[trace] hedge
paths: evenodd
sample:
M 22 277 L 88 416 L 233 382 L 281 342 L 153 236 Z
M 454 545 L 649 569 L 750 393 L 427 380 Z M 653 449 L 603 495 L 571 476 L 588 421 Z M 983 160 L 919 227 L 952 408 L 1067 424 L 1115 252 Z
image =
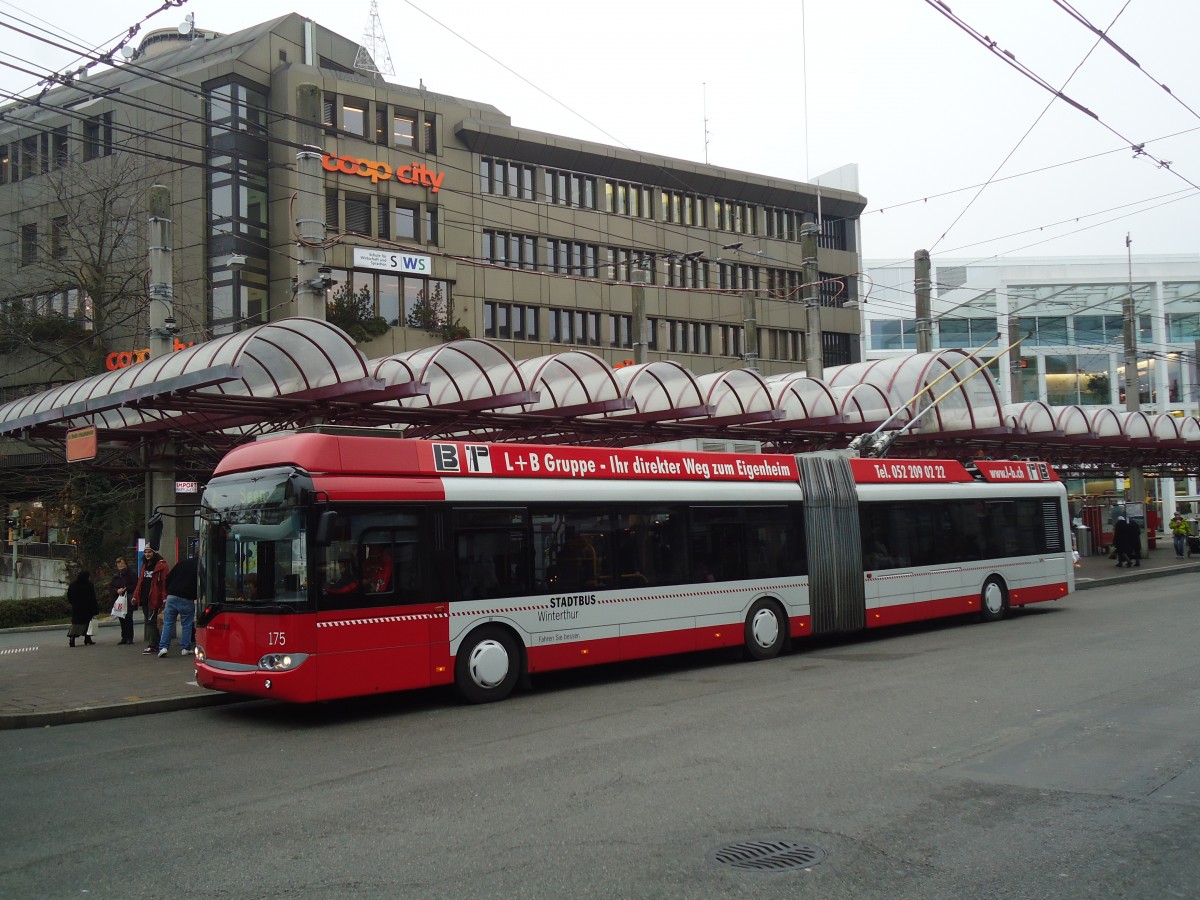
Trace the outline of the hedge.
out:
M 70 619 L 71 613 L 70 604 L 62 597 L 44 597 L 38 598 L 0 601 L 0 628 L 12 628 L 39 624 L 54 620 Z

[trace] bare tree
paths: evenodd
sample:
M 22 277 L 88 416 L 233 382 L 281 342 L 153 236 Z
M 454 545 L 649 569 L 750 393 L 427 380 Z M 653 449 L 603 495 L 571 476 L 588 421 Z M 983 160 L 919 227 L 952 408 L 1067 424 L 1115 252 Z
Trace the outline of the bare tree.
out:
M 145 193 L 153 174 L 132 157 L 116 155 L 83 163 L 69 163 L 21 184 L 21 207 L 0 229 L 0 252 L 10 264 L 0 267 L 0 350 L 42 373 L 42 381 L 73 380 L 103 371 L 105 358 L 124 336 L 145 327 L 147 300 L 145 234 Z

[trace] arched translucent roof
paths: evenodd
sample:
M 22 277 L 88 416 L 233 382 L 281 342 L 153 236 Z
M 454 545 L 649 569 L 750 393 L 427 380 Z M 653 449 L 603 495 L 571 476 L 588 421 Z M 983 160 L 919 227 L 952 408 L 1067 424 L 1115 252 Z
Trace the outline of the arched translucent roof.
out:
M 956 431 L 998 428 L 1001 424 L 999 394 L 986 371 L 975 374 L 979 364 L 963 350 L 949 349 L 851 364 L 826 370 L 825 376 L 832 389 L 853 384 L 873 384 L 881 390 L 895 409 L 909 402 L 917 393 L 941 378 L 924 396 L 931 400 L 944 396 L 933 410 L 922 419 L 921 431 Z
M 706 406 L 694 375 L 680 364 L 672 361 L 656 361 L 650 363 L 628 366 L 615 370 L 614 375 L 623 395 L 633 401 L 635 411 L 631 413 L 616 413 L 613 418 L 628 418 L 640 421 L 663 421 L 711 414 L 712 410 Z
M 1133 439 L 1147 439 L 1153 436 L 1149 419 L 1145 414 L 1139 411 L 1135 412 L 1117 412 L 1116 416 L 1121 423 L 1122 433 L 1125 437 Z
M 217 428 L 222 418 L 245 417 L 234 399 L 309 395 L 368 377 L 365 359 L 345 333 L 321 319 L 289 319 L 269 323 L 9 403 L 0 408 L 0 427 L 7 431 L 43 414 L 61 422 L 76 419 L 102 428 L 116 429 L 163 425 L 165 419 L 181 420 L 202 417 Z M 186 412 L 165 409 L 149 414 L 129 403 L 178 392 L 187 392 Z
M 762 377 L 756 372 L 746 369 L 735 369 L 703 375 L 696 378 L 696 383 L 705 404 L 712 408 L 711 419 L 713 423 L 726 425 L 773 421 L 782 417 L 782 412 L 776 409 L 770 392 Z
M 1057 431 L 1055 415 L 1048 405 L 1039 401 L 1017 404 L 1011 404 L 1003 407 L 1003 411 L 1005 424 L 1026 434 L 1037 435 L 1051 435 Z
M 1074 406 L 1054 407 L 1056 429 L 1065 436 L 1085 437 L 1091 434 L 1091 422 L 1083 407 Z
M 784 375 L 767 377 L 766 383 L 774 405 L 784 411 L 783 422 L 798 422 L 806 420 L 826 420 L 838 416 L 838 403 L 828 385 L 823 380 L 811 378 L 799 373 L 789 373 Z
M 1090 432 L 1098 438 L 1111 439 L 1124 437 L 1122 422 L 1114 411 L 1108 408 L 1100 408 L 1092 411 L 1090 418 Z
M 1180 439 L 1189 442 L 1200 442 L 1200 420 L 1192 416 L 1188 416 L 1179 421 Z
M 560 353 L 517 361 L 517 368 L 525 385 L 538 394 L 538 400 L 526 407 L 526 411 L 543 411 L 552 410 L 561 414 L 589 414 L 631 408 L 632 403 L 624 399 L 612 368 L 598 356 L 586 351 L 573 350 Z
M 882 389 L 871 383 L 862 383 L 841 387 L 834 387 L 830 389 L 838 405 L 838 413 L 846 423 L 855 424 L 871 423 L 876 424 L 886 420 L 894 411 Z M 897 425 L 907 421 L 908 416 L 900 416 L 892 423 Z
M 410 380 L 428 385 L 428 392 L 407 397 L 399 401 L 402 406 L 413 408 L 427 407 L 469 409 L 495 409 L 531 403 L 535 399 L 527 390 L 515 362 L 495 344 L 479 339 L 464 339 L 398 354 L 371 362 L 378 377 L 392 383 Z
M 1167 414 L 1159 414 L 1150 417 L 1149 421 L 1151 434 L 1159 440 L 1168 441 L 1175 441 L 1179 439 L 1179 420 Z

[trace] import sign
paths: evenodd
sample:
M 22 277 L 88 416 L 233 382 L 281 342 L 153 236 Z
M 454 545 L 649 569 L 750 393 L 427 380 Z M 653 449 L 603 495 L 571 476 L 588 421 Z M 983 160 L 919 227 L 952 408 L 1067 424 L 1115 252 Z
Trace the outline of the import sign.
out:
M 431 257 L 427 256 L 377 249 L 353 248 L 353 265 L 357 268 L 366 268 L 394 272 L 398 274 L 425 275 L 432 274 Z

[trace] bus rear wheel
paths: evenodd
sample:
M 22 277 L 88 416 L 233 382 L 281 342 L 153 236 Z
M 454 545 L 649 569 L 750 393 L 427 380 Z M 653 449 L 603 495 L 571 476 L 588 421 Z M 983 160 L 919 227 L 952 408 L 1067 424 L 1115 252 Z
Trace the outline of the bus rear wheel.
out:
M 745 648 L 750 657 L 755 660 L 764 660 L 774 658 L 779 654 L 785 641 L 787 619 L 779 605 L 772 600 L 763 598 L 756 601 L 750 608 L 745 625 Z
M 1008 597 L 1006 588 L 1002 580 L 996 576 L 991 576 L 985 581 L 981 590 L 980 603 L 980 619 L 985 622 L 998 621 L 1005 618 L 1008 608 Z
M 506 698 L 512 691 L 520 676 L 520 656 L 515 641 L 509 632 L 502 628 L 492 626 L 481 628 L 472 633 L 461 645 L 455 662 L 455 680 L 457 689 L 463 698 L 472 703 L 494 702 Z

